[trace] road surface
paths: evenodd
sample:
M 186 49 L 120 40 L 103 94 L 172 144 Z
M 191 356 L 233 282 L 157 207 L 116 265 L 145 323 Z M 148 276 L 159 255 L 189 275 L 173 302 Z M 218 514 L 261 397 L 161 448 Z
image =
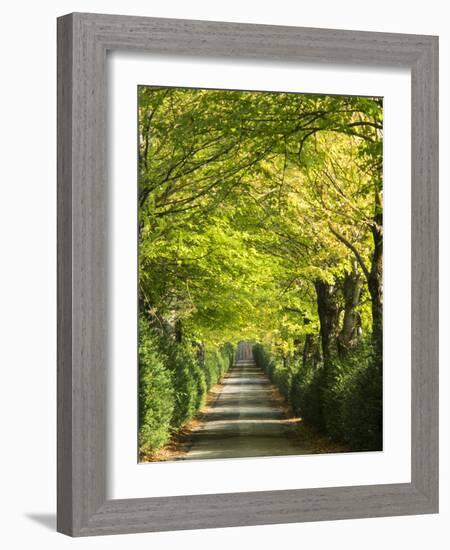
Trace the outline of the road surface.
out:
M 218 390 L 216 398 L 211 400 L 201 419 L 198 428 L 191 433 L 189 452 L 178 458 L 184 460 L 222 458 L 308 454 L 313 452 L 308 446 L 304 447 L 289 434 L 293 428 L 292 423 L 287 416 L 282 402 L 274 396 L 274 388 L 264 372 L 251 360 L 239 360 L 228 372 Z

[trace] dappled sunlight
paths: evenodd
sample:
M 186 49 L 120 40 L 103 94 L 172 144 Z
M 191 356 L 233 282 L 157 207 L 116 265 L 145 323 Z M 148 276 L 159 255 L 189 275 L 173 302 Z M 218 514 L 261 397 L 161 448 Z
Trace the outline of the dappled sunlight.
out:
M 302 453 L 301 447 L 293 445 L 288 436 L 290 428 L 298 419 L 288 416 L 282 404 L 273 397 L 273 387 L 266 374 L 253 363 L 237 361 L 223 381 L 219 391 L 201 414 L 201 421 L 191 435 L 191 447 L 187 454 L 182 458 L 186 460 L 213 457 L 217 458 L 251 456 L 262 456 L 271 454 L 282 455 Z
M 174 448 L 187 458 L 299 454 L 348 445 L 354 450 L 378 450 L 382 448 L 383 396 L 383 97 L 188 88 L 139 85 L 138 90 L 138 133 L 139 443 L 141 456 L 154 458 L 160 449 Z

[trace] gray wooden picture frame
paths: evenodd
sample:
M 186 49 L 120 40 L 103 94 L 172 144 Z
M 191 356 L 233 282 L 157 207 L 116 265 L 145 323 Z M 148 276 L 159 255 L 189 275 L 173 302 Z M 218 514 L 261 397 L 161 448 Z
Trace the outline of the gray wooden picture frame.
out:
M 58 18 L 58 478 L 57 531 L 75 536 L 203 528 L 433 513 L 438 512 L 438 37 L 426 36 L 120 16 L 76 13 Z M 412 386 L 412 478 L 410 483 L 115 500 L 107 500 L 106 443 L 106 393 L 108 354 L 108 260 L 108 190 L 106 148 L 106 54 L 110 49 L 164 54 L 328 63 L 411 68 L 412 78 Z

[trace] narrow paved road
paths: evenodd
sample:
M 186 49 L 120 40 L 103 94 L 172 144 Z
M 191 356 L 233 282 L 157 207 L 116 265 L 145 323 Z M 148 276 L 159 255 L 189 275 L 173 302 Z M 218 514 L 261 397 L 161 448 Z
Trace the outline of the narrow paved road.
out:
M 267 456 L 303 454 L 311 453 L 311 449 L 304 448 L 287 435 L 292 428 L 280 402 L 273 397 L 273 387 L 265 373 L 250 360 L 240 360 L 232 367 L 225 377 L 216 398 L 211 401 L 203 416 L 199 427 L 191 434 L 191 445 L 189 451 L 179 459 L 185 460 L 198 459 Z

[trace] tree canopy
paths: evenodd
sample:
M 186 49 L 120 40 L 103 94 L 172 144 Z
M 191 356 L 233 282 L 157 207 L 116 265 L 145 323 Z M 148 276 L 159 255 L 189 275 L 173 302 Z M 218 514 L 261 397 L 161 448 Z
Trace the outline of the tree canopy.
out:
M 180 321 L 191 336 L 214 344 L 244 338 L 264 340 L 275 335 L 287 345 L 318 323 L 313 286 L 317 279 L 330 283 L 355 269 L 368 277 L 374 249 L 372 232 L 381 211 L 382 104 L 379 98 L 369 98 L 276 93 L 141 87 L 139 91 L 139 117 L 140 289 L 145 310 L 158 320 Z M 361 310 L 365 330 L 372 331 L 368 307 Z M 304 318 L 310 321 L 305 329 Z

